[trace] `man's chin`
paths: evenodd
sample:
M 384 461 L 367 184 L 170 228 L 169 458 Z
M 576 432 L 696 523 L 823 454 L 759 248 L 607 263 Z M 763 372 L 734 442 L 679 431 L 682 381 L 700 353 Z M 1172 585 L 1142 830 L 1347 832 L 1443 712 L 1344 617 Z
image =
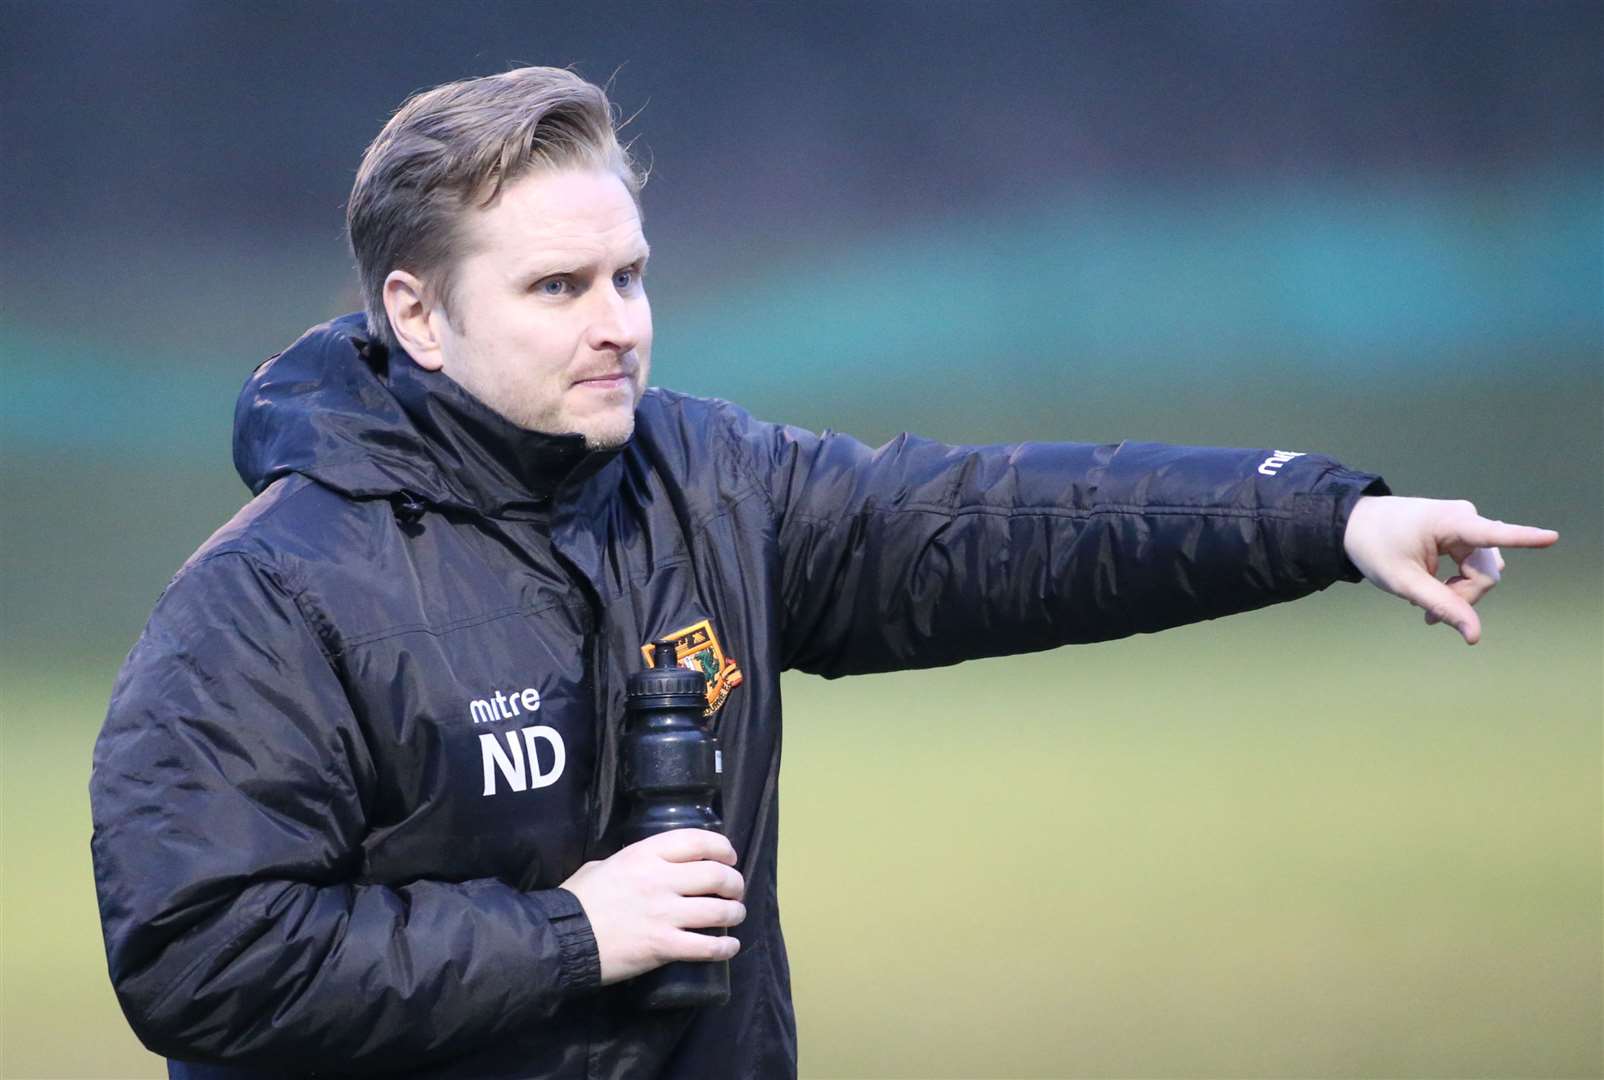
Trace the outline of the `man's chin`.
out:
M 585 448 L 590 451 L 601 451 L 619 449 L 627 444 L 632 433 L 627 433 L 620 435 L 609 434 L 604 436 L 585 435 Z
M 635 425 L 635 419 L 632 411 L 629 416 L 609 422 L 593 422 L 579 428 L 588 450 L 611 450 L 623 447 L 631 439 Z

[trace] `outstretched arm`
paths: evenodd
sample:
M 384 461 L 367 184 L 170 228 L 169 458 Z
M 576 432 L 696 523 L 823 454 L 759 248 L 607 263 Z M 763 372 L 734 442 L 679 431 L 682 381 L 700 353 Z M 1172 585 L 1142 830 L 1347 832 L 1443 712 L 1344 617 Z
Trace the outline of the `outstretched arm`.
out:
M 1505 565 L 1499 547 L 1543 548 L 1558 541 L 1557 531 L 1487 519 L 1470 502 L 1398 497 L 1362 496 L 1352 510 L 1344 534 L 1344 548 L 1349 559 L 1371 583 L 1424 609 L 1427 625 L 1443 621 L 1458 631 L 1469 645 L 1479 642 L 1482 627 L 1473 606 L 1498 582 Z M 1454 560 L 1459 572 L 1444 582 L 1436 578 L 1439 561 L 1445 556 Z
M 730 407 L 734 444 L 773 509 L 784 657 L 788 666 L 829 676 L 929 666 L 1148 632 L 1294 599 L 1342 580 L 1361 580 L 1341 544 L 1349 512 L 1361 494 L 1388 494 L 1380 477 L 1347 469 L 1328 457 L 1253 449 L 1215 449 L 1132 442 L 1103 445 L 1031 443 L 1008 446 L 950 446 L 904 435 L 876 450 L 845 436 L 763 424 Z

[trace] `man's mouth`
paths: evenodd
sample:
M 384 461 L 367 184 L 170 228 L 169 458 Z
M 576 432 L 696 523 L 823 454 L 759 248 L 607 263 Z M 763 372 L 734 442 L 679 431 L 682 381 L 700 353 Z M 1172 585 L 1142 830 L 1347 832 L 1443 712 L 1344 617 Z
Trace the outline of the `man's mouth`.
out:
M 632 389 L 638 368 L 633 352 L 613 357 L 614 365 L 586 372 L 572 381 L 571 387 L 603 391 L 613 391 L 625 389 Z
M 576 380 L 574 386 L 605 390 L 615 389 L 628 387 L 631 383 L 631 378 L 627 373 L 620 371 L 600 374 Z

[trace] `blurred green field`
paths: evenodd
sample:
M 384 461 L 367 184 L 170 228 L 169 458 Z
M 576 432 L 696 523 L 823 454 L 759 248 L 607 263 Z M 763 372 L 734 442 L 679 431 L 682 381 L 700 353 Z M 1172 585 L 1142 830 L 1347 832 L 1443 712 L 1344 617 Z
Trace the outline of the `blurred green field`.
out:
M 1595 582 L 1577 599 L 1513 585 L 1486 602 L 1486 639 L 1473 650 L 1368 587 L 1341 587 L 1299 604 L 1155 636 L 934 671 L 832 682 L 797 676 L 788 681 L 780 895 L 792 958 L 804 1075 L 819 1077 L 1579 1077 L 1600 1075 L 1604 980 L 1601 928 L 1601 629 Z M 7 1077 L 125 1077 L 165 1075 L 124 1026 L 105 977 L 87 848 L 89 752 L 115 661 L 5 671 L 0 1073 Z

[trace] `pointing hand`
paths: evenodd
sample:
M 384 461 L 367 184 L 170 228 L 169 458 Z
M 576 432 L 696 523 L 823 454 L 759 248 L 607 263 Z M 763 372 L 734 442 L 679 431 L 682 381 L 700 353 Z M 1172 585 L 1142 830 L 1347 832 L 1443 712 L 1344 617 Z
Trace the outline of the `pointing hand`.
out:
M 1505 564 L 1498 547 L 1548 547 L 1558 540 L 1558 534 L 1551 530 L 1484 519 L 1470 502 L 1383 496 L 1361 497 L 1351 513 L 1344 536 L 1344 550 L 1357 568 L 1371 583 L 1424 609 L 1428 626 L 1442 620 L 1460 633 L 1469 645 L 1480 639 L 1481 623 L 1473 607 L 1498 581 Z M 1444 582 L 1436 578 L 1438 562 L 1445 555 L 1458 565 L 1458 573 Z

